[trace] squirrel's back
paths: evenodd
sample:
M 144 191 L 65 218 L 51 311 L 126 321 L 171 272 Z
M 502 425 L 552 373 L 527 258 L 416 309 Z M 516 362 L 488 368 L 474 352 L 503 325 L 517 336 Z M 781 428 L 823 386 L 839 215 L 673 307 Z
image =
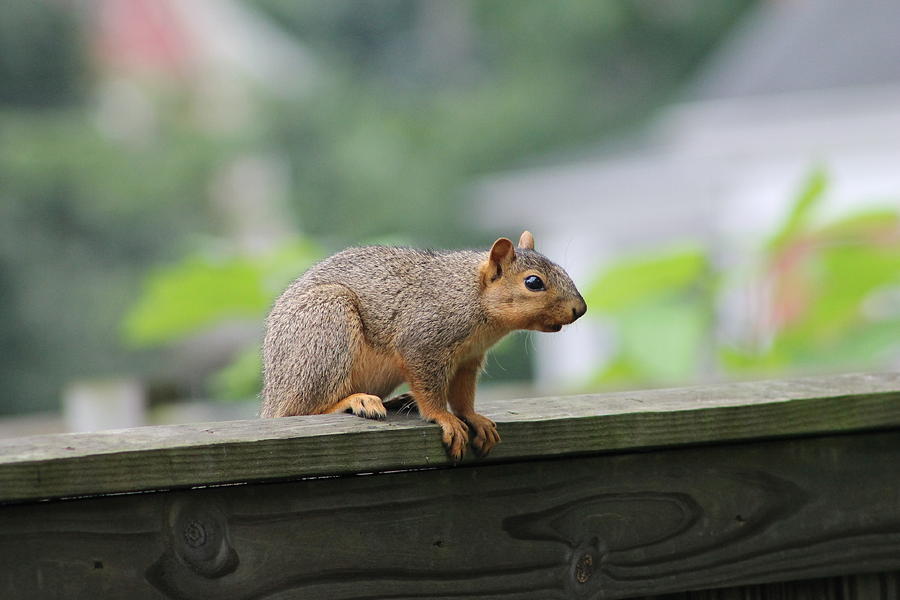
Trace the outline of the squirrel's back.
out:
M 387 246 L 364 246 L 345 249 L 313 266 L 291 284 L 277 303 L 290 303 L 309 290 L 325 285 L 341 285 L 355 295 L 360 316 L 370 342 L 381 347 L 396 342 L 399 335 L 416 336 L 447 335 L 451 330 L 454 338 L 465 338 L 480 321 L 484 311 L 480 305 L 479 266 L 484 260 L 483 254 L 476 251 L 439 251 Z

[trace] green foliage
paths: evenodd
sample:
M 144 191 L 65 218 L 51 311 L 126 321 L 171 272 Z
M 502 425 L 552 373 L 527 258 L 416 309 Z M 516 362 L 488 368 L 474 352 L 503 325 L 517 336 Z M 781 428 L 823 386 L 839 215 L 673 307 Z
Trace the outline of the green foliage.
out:
M 665 251 L 637 258 L 629 258 L 607 268 L 589 287 L 586 297 L 593 311 L 607 314 L 617 334 L 617 352 L 610 364 L 598 376 L 598 382 L 667 383 L 696 379 L 699 375 L 765 373 L 805 370 L 877 368 L 900 351 L 900 216 L 896 211 L 878 210 L 851 214 L 828 223 L 818 224 L 816 212 L 827 189 L 827 173 L 818 168 L 806 179 L 786 217 L 760 251 L 761 272 L 755 275 L 757 281 L 767 281 L 772 293 L 764 298 L 763 320 L 738 344 L 718 342 L 714 307 L 721 301 L 717 275 L 704 250 L 697 248 Z
M 649 302 L 620 313 L 620 339 L 622 356 L 626 359 L 632 372 L 644 374 L 651 382 L 671 382 L 682 381 L 697 376 L 704 354 L 702 345 L 708 339 L 709 319 L 702 303 L 694 299 L 684 299 L 677 301 L 653 303 Z M 651 338 L 654 343 L 647 343 Z
M 268 297 L 261 291 L 261 271 L 249 260 L 237 258 L 226 261 L 211 261 L 203 257 L 192 257 L 172 267 L 155 269 L 147 279 L 145 293 L 138 303 L 126 317 L 125 326 L 128 339 L 138 345 L 165 341 L 179 337 L 227 317 L 251 317 L 265 307 Z
M 590 285 L 585 295 L 589 305 L 594 309 L 604 312 L 620 312 L 640 303 L 682 293 L 696 287 L 710 271 L 706 252 L 700 247 L 686 246 L 647 256 L 625 259 L 607 268 L 597 280 Z
M 261 350 L 256 344 L 241 351 L 231 363 L 214 374 L 211 379 L 210 385 L 213 395 L 217 398 L 230 401 L 244 401 L 248 399 L 257 397 L 262 387 L 262 372 L 263 368 Z
M 714 287 L 713 273 L 705 251 L 700 247 L 684 246 L 656 254 L 627 259 L 609 267 L 588 287 L 585 297 L 591 309 L 611 316 L 615 323 L 618 343 L 618 354 L 609 367 L 599 374 L 598 382 L 612 382 L 638 378 L 653 382 L 683 381 L 697 375 L 705 356 L 704 345 L 708 342 L 710 326 L 709 308 Z
M 299 241 L 282 247 L 277 251 L 261 257 L 192 255 L 175 264 L 157 268 L 148 275 L 142 296 L 125 317 L 124 330 L 127 340 L 136 345 L 149 345 L 175 340 L 227 319 L 262 318 L 277 294 L 292 277 L 312 264 L 319 253 L 308 243 Z
M 176 263 L 152 270 L 145 280 L 143 293 L 123 319 L 124 337 L 133 345 L 138 347 L 175 341 L 228 320 L 247 319 L 261 323 L 275 298 L 297 274 L 310 266 L 320 255 L 318 249 L 309 242 L 297 239 L 266 255 L 256 256 L 193 254 Z M 261 388 L 262 361 L 258 342 L 239 352 L 231 363 L 211 376 L 209 383 L 211 391 L 216 397 L 227 400 L 244 400 L 255 397 Z
M 818 204 L 819 204 L 827 186 L 827 177 L 824 169 L 818 168 L 810 173 L 802 187 L 787 217 L 784 222 L 772 237 L 769 243 L 770 251 L 777 250 L 793 240 L 810 226 L 810 221 Z
M 799 307 L 783 318 L 776 336 L 768 348 L 757 349 L 749 356 L 744 356 L 744 365 L 753 368 L 756 364 L 808 368 L 827 365 L 860 368 L 876 366 L 886 353 L 900 349 L 900 336 L 893 335 L 900 327 L 900 307 L 895 305 L 884 310 L 867 309 L 879 296 L 900 290 L 900 214 L 882 211 L 852 215 L 817 228 L 811 228 L 785 240 L 781 248 L 768 256 L 769 264 L 773 265 L 776 298 L 791 305 L 800 302 Z

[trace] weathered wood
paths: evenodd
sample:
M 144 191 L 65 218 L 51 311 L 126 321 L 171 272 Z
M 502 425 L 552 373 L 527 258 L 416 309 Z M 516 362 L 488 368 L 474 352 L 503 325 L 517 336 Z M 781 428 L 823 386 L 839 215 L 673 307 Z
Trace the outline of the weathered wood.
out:
M 891 572 L 900 569 L 900 432 L 868 433 L 397 473 L 15 505 L 0 509 L 0 598 L 318 598 L 341 599 L 405 598 L 554 599 L 573 598 L 614 599 L 848 574 Z M 676 598 L 738 599 L 737 592 L 714 591 Z M 821 583 L 796 584 L 793 590 L 817 590 Z M 860 600 L 881 596 L 859 594 Z
M 900 596 L 900 572 L 887 573 L 851 575 L 810 580 L 782 582 L 708 590 L 686 592 L 648 597 L 643 600 L 877 600 L 897 600 Z
M 319 416 L 144 428 L 88 434 L 38 436 L 0 441 L 0 502 L 184 487 L 213 484 L 448 466 L 436 426 L 398 414 L 381 423 L 346 415 Z M 800 435 L 855 431 L 900 426 L 900 374 L 860 374 L 781 381 L 728 384 L 679 389 L 479 403 L 480 411 L 497 421 L 503 441 L 485 462 L 469 457 L 467 461 L 487 464 L 515 460 Z

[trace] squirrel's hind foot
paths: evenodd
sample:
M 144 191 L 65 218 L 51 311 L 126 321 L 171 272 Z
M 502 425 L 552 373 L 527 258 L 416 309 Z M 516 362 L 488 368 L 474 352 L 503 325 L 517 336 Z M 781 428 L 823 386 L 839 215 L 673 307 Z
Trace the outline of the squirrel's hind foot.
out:
M 412 394 L 407 392 L 396 396 L 383 402 L 384 407 L 390 412 L 411 412 L 413 408 L 417 408 Z
M 383 420 L 387 417 L 387 412 L 381 398 L 369 394 L 358 393 L 348 396 L 341 400 L 328 410 L 325 413 L 333 413 L 349 411 L 355 415 L 365 418 L 377 420 Z

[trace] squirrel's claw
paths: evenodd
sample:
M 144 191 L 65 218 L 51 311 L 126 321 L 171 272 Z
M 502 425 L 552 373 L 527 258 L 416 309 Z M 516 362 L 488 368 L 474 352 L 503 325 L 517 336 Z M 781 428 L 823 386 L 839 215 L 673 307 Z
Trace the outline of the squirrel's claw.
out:
M 471 445 L 480 458 L 487 456 L 495 445 L 500 442 L 500 437 L 495 423 L 491 420 L 481 415 L 474 413 L 465 417 L 473 433 L 471 440 Z
M 376 412 L 370 413 L 364 410 L 358 415 L 364 418 L 375 420 L 382 421 L 386 420 L 386 414 Z
M 463 456 L 464 452 L 469 440 L 468 429 L 465 423 L 457 417 L 449 413 L 447 413 L 434 419 L 437 424 L 442 428 L 442 441 L 447 450 L 448 456 L 455 464 L 460 462 Z

